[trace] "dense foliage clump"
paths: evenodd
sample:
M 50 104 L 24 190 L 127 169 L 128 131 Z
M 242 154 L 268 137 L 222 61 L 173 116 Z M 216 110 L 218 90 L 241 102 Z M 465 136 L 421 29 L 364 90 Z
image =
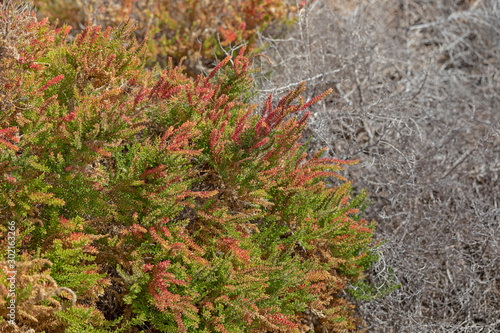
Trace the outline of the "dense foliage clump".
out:
M 243 47 L 235 58 L 225 57 L 208 76 L 189 77 L 171 63 L 162 71 L 148 71 L 142 58 L 147 44 L 136 42 L 129 22 L 114 29 L 89 25 L 68 43 L 69 27 L 52 28 L 47 20 L 39 21 L 25 7 L 7 2 L 0 6 L 0 173 L 1 241 L 0 300 L 3 327 L 52 332 L 276 332 L 309 332 L 311 313 L 324 329 L 338 331 L 355 330 L 353 308 L 343 296 L 347 285 L 361 280 L 363 271 L 377 260 L 372 239 L 373 224 L 362 218 L 366 193 L 351 198 L 351 185 L 338 171 L 355 162 L 321 157 L 323 150 L 307 157 L 306 147 L 298 143 L 308 118 L 307 108 L 327 95 L 330 90 L 307 102 L 300 96 L 306 87 L 302 84 L 275 103 L 270 95 L 260 110 L 250 104 L 253 92 L 249 61 Z M 16 298 L 9 294 L 11 265 L 17 262 Z M 9 326 L 6 308 L 15 298 L 17 327 Z M 7 237 L 13 233 L 16 256 L 11 260 L 12 247 Z M 325 187 L 324 179 L 335 179 L 337 186 Z

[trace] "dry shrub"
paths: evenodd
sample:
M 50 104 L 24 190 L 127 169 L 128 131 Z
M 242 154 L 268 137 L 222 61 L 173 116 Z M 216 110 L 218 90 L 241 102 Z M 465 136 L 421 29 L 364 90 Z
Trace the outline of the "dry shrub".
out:
M 307 81 L 309 96 L 332 87 L 335 93 L 314 108 L 307 134 L 311 136 L 310 152 L 327 145 L 329 156 L 340 158 L 359 158 L 361 162 L 347 170 L 358 186 L 367 187 L 373 202 L 367 211 L 368 216 L 378 221 L 377 237 L 388 240 L 382 248 L 382 260 L 371 270 L 370 279 L 374 282 L 400 282 L 402 287 L 385 298 L 359 304 L 359 310 L 369 332 L 492 332 L 500 330 L 500 217 L 500 176 L 499 78 L 500 68 L 500 4 L 496 1 L 479 1 L 368 0 L 364 1 L 318 1 L 300 14 L 298 27 L 280 40 L 261 39 L 273 46 L 267 53 L 276 65 L 262 61 L 265 75 L 259 77 L 263 98 L 270 92 L 283 93 L 303 80 Z M 391 266 L 395 277 L 386 268 Z
M 24 255 L 22 259 L 17 265 L 15 270 L 12 269 L 11 263 L 7 260 L 0 262 L 0 278 L 2 282 L 9 281 L 6 285 L 12 289 L 8 289 L 4 284 L 0 285 L 0 331 L 17 333 L 26 332 L 36 332 L 31 328 L 35 328 L 40 332 L 44 330 L 49 330 L 55 333 L 64 331 L 58 322 L 54 312 L 61 310 L 65 305 L 60 302 L 53 297 L 63 292 L 68 293 L 72 299 L 74 305 L 76 301 L 76 296 L 71 289 L 58 287 L 57 283 L 50 275 L 50 270 L 51 262 L 44 259 L 34 259 Z M 15 290 L 23 290 L 14 304 L 5 301 L 6 297 L 15 292 Z M 7 239 L 7 233 L 2 231 L 3 239 Z M 14 318 L 9 316 L 9 314 L 14 314 Z M 11 325 L 12 320 L 17 325 Z M 18 272 L 13 274 L 13 270 Z

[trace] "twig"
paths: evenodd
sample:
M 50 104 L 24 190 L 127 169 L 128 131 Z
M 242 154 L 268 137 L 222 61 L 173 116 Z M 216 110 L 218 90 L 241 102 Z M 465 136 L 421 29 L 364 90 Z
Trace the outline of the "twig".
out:
M 55 294 L 60 294 L 61 291 L 66 291 L 70 293 L 72 297 L 72 306 L 74 307 L 76 304 L 77 300 L 77 296 L 75 292 L 69 288 L 65 287 L 59 287 L 52 293 Z
M 297 86 L 303 82 L 308 82 L 333 74 L 340 72 L 343 68 L 341 68 L 336 70 L 325 73 L 321 73 L 312 77 L 302 80 L 299 82 L 295 82 L 279 88 L 263 90 L 259 90 L 260 93 L 280 93 L 288 90 L 293 87 Z
M 476 150 L 477 146 L 475 147 L 470 149 L 460 156 L 460 158 L 458 158 L 452 166 L 441 178 L 442 179 L 446 178 L 453 170 L 466 160 L 469 155 L 474 151 Z

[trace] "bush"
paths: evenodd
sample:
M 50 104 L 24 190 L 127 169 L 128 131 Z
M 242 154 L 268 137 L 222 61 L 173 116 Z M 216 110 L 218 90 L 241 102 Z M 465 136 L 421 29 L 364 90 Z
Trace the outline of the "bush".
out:
M 250 103 L 253 93 L 249 62 L 243 47 L 235 58 L 225 57 L 208 76 L 188 77 L 171 64 L 161 72 L 145 70 L 141 60 L 146 44 L 136 44 L 129 22 L 115 29 L 89 25 L 68 44 L 69 27 L 55 29 L 45 20 L 38 22 L 26 7 L 8 2 L 0 6 L 0 20 L 8 33 L 1 36 L 0 90 L 3 94 L 0 114 L 1 230 L 1 303 L 11 302 L 8 265 L 13 264 L 11 239 L 14 228 L 18 267 L 33 267 L 23 271 L 16 288 L 17 329 L 77 332 L 135 331 L 160 332 L 308 332 L 312 325 L 307 321 L 313 317 L 325 330 L 355 330 L 354 309 L 343 296 L 348 284 L 362 282 L 363 272 L 377 260 L 372 239 L 373 223 L 361 218 L 366 205 L 366 193 L 351 197 L 351 183 L 338 173 L 352 161 L 321 157 L 324 149 L 308 157 L 306 145 L 299 144 L 309 113 L 298 118 L 308 107 L 330 94 L 330 90 L 306 102 L 300 95 L 306 87 L 302 84 L 275 103 L 270 95 L 259 113 Z M 337 185 L 326 188 L 325 179 L 332 179 Z M 63 299 L 69 293 L 74 303 Z

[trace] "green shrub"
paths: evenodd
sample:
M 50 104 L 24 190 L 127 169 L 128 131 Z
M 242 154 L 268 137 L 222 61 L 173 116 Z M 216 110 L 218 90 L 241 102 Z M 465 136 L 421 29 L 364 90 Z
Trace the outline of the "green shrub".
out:
M 89 26 L 70 43 L 66 43 L 68 28 L 54 29 L 28 15 L 6 4 L 0 6 L 1 24 L 26 25 L 18 30 L 18 39 L 11 40 L 1 36 L 0 85 L 3 92 L 0 117 L 0 203 L 2 264 L 7 261 L 7 221 L 15 221 L 17 233 L 17 251 L 24 254 L 20 262 L 44 261 L 52 267 L 44 272 L 45 278 L 18 285 L 19 302 L 18 325 L 34 325 L 52 332 L 64 329 L 69 332 L 132 331 L 138 327 L 149 332 L 301 332 L 309 329 L 301 322 L 308 310 L 319 314 L 323 328 L 338 331 L 356 329 L 353 308 L 342 296 L 347 284 L 357 282 L 374 261 L 372 235 L 374 224 L 360 218 L 367 194 L 351 198 L 351 183 L 338 174 L 346 166 L 357 162 L 321 158 L 322 151 L 308 158 L 299 140 L 309 115 L 305 110 L 331 91 L 305 103 L 300 95 L 306 87 L 301 85 L 274 104 L 271 95 L 259 113 L 250 103 L 252 95 L 249 61 L 242 48 L 231 64 L 228 56 L 206 77 L 188 78 L 180 68 L 170 65 L 161 72 L 146 71 L 141 60 L 144 44 L 135 44 L 128 22 L 115 29 Z M 42 308 L 24 302 L 37 290 L 46 290 L 35 301 L 55 305 L 49 322 Z M 63 298 L 53 288 L 70 288 L 78 298 L 75 306 L 62 306 Z M 105 308 L 101 299 L 111 294 L 119 296 L 120 308 Z M 0 302 L 9 302 L 6 280 L 2 278 Z M 339 186 L 327 188 L 323 181 L 329 177 L 337 178 Z

